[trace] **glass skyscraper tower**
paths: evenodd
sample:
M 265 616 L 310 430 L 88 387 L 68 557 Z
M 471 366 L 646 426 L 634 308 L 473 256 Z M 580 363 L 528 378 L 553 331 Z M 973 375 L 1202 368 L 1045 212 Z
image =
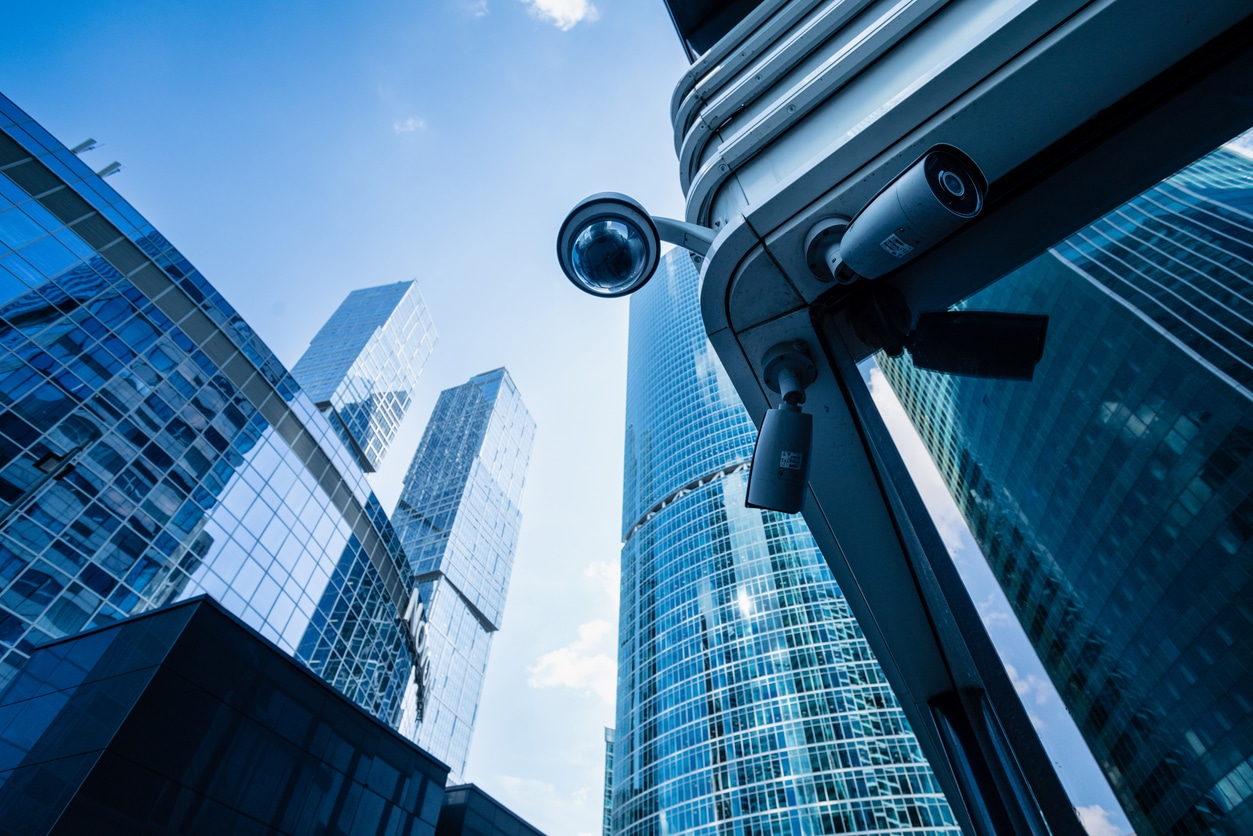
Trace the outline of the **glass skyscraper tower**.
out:
M 1048 343 L 1032 383 L 949 376 L 918 370 L 904 357 L 879 361 L 919 431 L 1033 645 L 1138 833 L 1253 834 L 1253 158 L 1233 144 L 1217 151 L 1137 197 L 969 300 L 970 308 L 1049 313 Z
M 631 298 L 617 713 L 614 744 L 612 832 L 616 834 L 873 833 L 958 834 L 954 818 L 889 686 L 802 518 L 744 507 L 747 473 L 756 431 L 706 338 L 700 317 L 697 273 L 685 251 L 675 249 L 665 256 L 653 280 Z
M 457 783 L 463 775 L 493 635 L 500 627 L 521 520 L 520 500 L 536 426 L 508 372 L 502 368 L 472 377 L 467 383 L 442 391 L 408 471 L 393 518 L 427 615 L 426 646 L 427 659 L 425 713 L 415 737 L 419 745 L 451 766 L 450 783 Z
M 11 102 L 0 95 L 0 687 L 11 678 L 36 645 L 206 592 L 285 651 L 306 664 L 378 718 L 398 725 L 406 693 L 415 694 L 413 647 L 402 619 L 415 584 L 396 537 L 353 454 L 275 356 L 205 278 L 114 190 Z
M 611 836 L 612 832 L 613 767 L 613 751 L 614 729 L 606 727 L 604 731 L 605 749 L 605 771 L 603 801 L 602 836 Z
M 378 469 L 412 401 L 418 378 L 436 340 L 436 333 L 415 281 L 410 281 L 352 291 L 318 333 L 291 372 L 303 390 L 325 415 L 368 473 Z

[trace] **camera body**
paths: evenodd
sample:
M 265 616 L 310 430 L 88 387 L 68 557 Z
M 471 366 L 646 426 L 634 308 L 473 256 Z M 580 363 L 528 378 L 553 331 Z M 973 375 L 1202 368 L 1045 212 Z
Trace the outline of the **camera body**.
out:
M 935 146 L 872 199 L 848 226 L 839 243 L 839 256 L 844 265 L 863 278 L 875 279 L 895 269 L 931 248 L 982 211 L 987 185 L 982 173 L 970 158 L 953 146 Z
M 601 298 L 613 298 L 629 294 L 640 288 L 651 278 L 659 263 L 661 239 L 655 222 L 640 203 L 625 194 L 606 192 L 592 195 L 576 204 L 560 227 L 557 243 L 558 263 L 568 279 L 580 290 Z
M 790 514 L 801 512 L 808 480 L 813 434 L 813 416 L 801 411 L 800 406 L 784 402 L 766 412 L 754 450 L 747 489 L 746 507 L 772 510 Z

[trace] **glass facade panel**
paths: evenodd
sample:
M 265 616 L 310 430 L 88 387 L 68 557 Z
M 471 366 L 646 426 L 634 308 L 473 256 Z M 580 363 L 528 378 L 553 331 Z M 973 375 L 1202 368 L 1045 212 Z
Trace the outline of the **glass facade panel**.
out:
M 242 833 L 434 834 L 447 769 L 344 699 L 207 599 L 203 598 L 41 647 L 0 698 L 0 831 L 25 834 Z
M 697 273 L 684 250 L 665 255 L 655 278 L 632 297 L 628 379 L 617 724 L 614 732 L 612 830 L 613 834 L 716 833 L 958 833 L 951 811 L 882 673 L 801 517 L 745 508 L 744 495 L 756 431 L 705 337 L 699 310 Z
M 1047 349 L 1031 383 L 948 376 L 917 369 L 904 357 L 878 359 L 933 457 L 1034 647 L 1138 833 L 1253 833 L 1253 806 L 1242 782 L 1253 747 L 1253 396 L 1253 159 L 1248 138 L 1220 149 L 1106 216 L 969 300 L 971 309 L 1048 313 L 1050 319 Z
M 427 688 L 425 713 L 416 738 L 419 744 L 452 767 L 451 781 L 463 775 L 493 632 L 499 629 L 521 522 L 519 503 L 536 427 L 506 369 L 499 369 L 476 376 L 465 384 L 442 392 L 408 471 L 393 518 L 426 611 Z
M 611 836 L 612 830 L 613 767 L 613 752 L 614 730 L 606 727 L 604 735 L 605 745 L 605 772 L 603 802 L 603 815 L 602 830 L 603 836 Z
M 326 413 L 329 421 L 350 448 L 355 451 L 364 470 L 371 473 L 379 467 L 413 399 L 419 375 L 433 347 L 437 335 L 415 281 L 353 291 L 320 330 L 291 372 L 307 395 Z
M 353 455 L 264 343 L 186 259 L 107 185 L 1 96 L 0 138 L 0 348 L 0 685 L 12 677 L 37 645 L 205 591 L 285 651 L 298 657 L 382 720 L 397 725 L 414 666 L 398 616 L 414 584 L 394 533 Z
M 448 787 L 435 836 L 542 836 L 542 834 L 473 784 Z

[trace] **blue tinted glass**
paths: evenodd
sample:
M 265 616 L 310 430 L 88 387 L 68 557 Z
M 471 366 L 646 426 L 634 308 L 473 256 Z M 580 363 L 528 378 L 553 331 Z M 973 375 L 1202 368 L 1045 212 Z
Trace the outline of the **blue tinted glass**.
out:
M 350 294 L 314 338 L 310 346 L 291 373 L 314 403 L 327 405 L 330 423 L 368 471 L 378 468 L 413 399 L 418 377 L 437 337 L 415 282 L 401 283 L 359 290 Z
M 616 220 L 606 220 L 591 224 L 577 236 L 572 246 L 571 259 L 576 273 L 590 286 L 607 291 L 619 291 L 639 281 L 647 267 L 647 246 L 641 233 L 634 225 Z
M 32 220 L 20 209 L 13 208 L 0 212 L 0 240 L 13 249 L 22 247 L 47 233 Z
M 416 738 L 420 745 L 451 765 L 454 781 L 463 773 L 493 633 L 503 610 L 521 519 L 518 505 L 536 427 L 507 371 L 500 369 L 473 377 L 468 383 L 442 392 L 408 471 L 395 517 L 396 530 L 413 571 L 427 576 L 418 591 L 427 616 L 427 654 L 432 670 L 438 671 L 426 696 L 426 712 Z
M 0 172 L 0 194 L 13 204 L 18 204 L 29 200 L 30 196 L 23 191 L 6 176 Z
M 1049 341 L 1031 384 L 937 374 L 914 367 L 906 356 L 878 361 L 927 446 L 1007 599 L 1005 617 L 1016 616 L 1138 833 L 1253 832 L 1253 812 L 1240 772 L 1253 754 L 1253 729 L 1243 720 L 1253 708 L 1249 637 L 1253 630 L 1253 440 L 1253 240 L 1253 218 L 1246 211 L 1253 188 L 1253 136 L 1247 135 L 1197 161 L 969 299 L 969 308 L 1049 315 Z
M 21 255 L 45 276 L 54 276 L 78 261 L 78 257 L 55 238 L 47 237 L 21 248 Z
M 0 259 L 0 304 L 18 296 L 28 291 L 30 286 L 22 279 L 10 271 L 5 264 L 4 260 Z

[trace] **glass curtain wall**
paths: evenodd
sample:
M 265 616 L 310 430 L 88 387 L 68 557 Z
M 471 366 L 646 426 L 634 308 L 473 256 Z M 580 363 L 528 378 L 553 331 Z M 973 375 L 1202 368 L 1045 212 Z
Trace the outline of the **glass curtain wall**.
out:
M 1138 833 L 1253 834 L 1253 420 L 1253 146 L 1245 136 L 1165 180 L 967 301 L 970 308 L 1049 314 L 1047 346 L 1033 382 L 983 380 L 919 370 L 905 356 L 878 361 L 928 448 L 1016 615 Z

